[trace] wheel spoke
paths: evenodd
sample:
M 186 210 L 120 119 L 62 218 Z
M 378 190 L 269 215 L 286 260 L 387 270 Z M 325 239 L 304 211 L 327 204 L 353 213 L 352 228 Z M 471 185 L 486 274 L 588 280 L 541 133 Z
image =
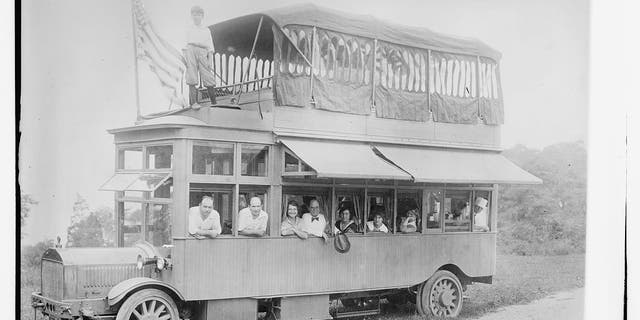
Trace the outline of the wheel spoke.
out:
M 150 312 L 155 314 L 155 310 L 156 300 L 151 300 L 149 310 Z
M 161 304 L 158 308 L 155 313 L 157 315 L 155 316 L 160 316 L 161 314 L 165 309 L 165 305 L 163 304 Z
M 134 309 L 132 313 L 132 315 L 134 315 L 137 319 L 141 319 L 142 317 L 142 316 L 138 311 Z
M 171 319 L 171 315 L 169 314 L 167 314 L 163 316 L 158 318 L 158 320 L 166 320 Z
M 144 301 L 141 303 L 142 309 L 142 314 L 146 314 L 145 315 L 149 312 L 148 311 L 146 303 L 148 301 Z

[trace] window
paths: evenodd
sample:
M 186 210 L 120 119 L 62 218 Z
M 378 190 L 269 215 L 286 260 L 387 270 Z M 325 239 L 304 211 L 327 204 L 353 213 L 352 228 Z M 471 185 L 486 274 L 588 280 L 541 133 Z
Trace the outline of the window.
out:
M 376 220 L 376 216 L 380 216 L 382 219 L 382 223 L 386 228 L 386 233 L 394 233 L 394 227 L 393 219 L 394 213 L 394 190 L 384 191 L 372 191 L 371 188 L 368 192 L 368 216 L 366 220 L 366 232 L 375 232 L 373 231 L 384 232 L 384 228 L 382 226 L 378 226 Z
M 285 172 L 311 172 L 314 170 L 305 163 L 300 160 L 295 156 L 289 152 L 285 150 Z
M 398 191 L 397 212 L 397 229 L 402 233 L 420 232 L 422 228 L 422 192 L 416 190 Z
M 225 234 L 229 235 L 232 234 L 233 208 L 233 186 L 229 185 L 192 184 L 189 195 L 189 207 L 198 207 L 203 197 L 208 196 L 213 199 L 213 208 L 220 214 L 220 223 L 222 230 L 221 234 Z
M 144 240 L 155 246 L 160 246 L 172 243 L 171 232 L 171 205 L 166 203 L 163 204 L 145 201 L 146 202 L 137 202 L 125 201 L 123 202 L 118 202 L 119 226 L 119 245 L 126 247 L 133 246 L 136 242 Z
M 132 202 L 119 202 L 120 224 L 120 235 L 119 233 L 120 242 L 123 246 L 128 247 L 133 246 L 138 241 L 143 240 L 142 231 L 142 224 L 144 208 L 145 204 Z
M 234 161 L 234 143 L 209 143 L 195 142 L 193 147 L 192 172 L 194 174 L 219 175 L 233 175 Z
M 299 187 L 286 187 L 283 191 L 282 216 L 283 222 L 286 217 L 287 203 L 292 200 L 295 200 L 298 204 L 298 216 L 301 217 L 306 213 L 310 212 L 311 201 L 314 200 L 318 201 L 320 210 L 320 214 L 324 215 L 327 224 L 325 230 L 327 234 L 331 234 L 332 222 L 330 200 L 330 190 L 326 189 L 313 189 L 311 188 L 303 189 Z
M 138 170 L 142 169 L 142 147 L 129 147 L 127 148 L 123 148 L 119 149 L 118 154 L 118 169 L 133 170 Z
M 147 155 L 145 164 L 147 169 L 167 169 L 172 168 L 173 154 L 173 147 L 170 145 L 163 145 L 161 146 L 150 146 L 146 148 Z
M 268 160 L 269 148 L 268 146 L 260 145 L 243 144 L 241 147 L 241 174 L 244 176 L 256 176 L 263 177 L 267 176 L 268 172 Z
M 155 246 L 159 246 L 171 244 L 171 210 L 169 204 L 159 204 L 149 203 L 146 218 L 146 234 L 145 239 Z
M 250 202 L 253 197 L 258 197 L 261 201 L 262 206 L 262 210 L 266 212 L 270 216 L 267 208 L 268 202 L 267 191 L 267 187 L 255 186 L 240 186 L 239 195 L 239 211 L 245 209 L 249 210 Z M 269 223 L 267 220 L 267 224 L 265 236 L 268 236 L 270 233 Z
M 153 198 L 170 198 L 172 197 L 173 189 L 173 180 L 174 179 L 170 178 L 166 180 L 161 184 L 156 189 L 153 193 Z
M 441 216 L 442 200 L 443 192 L 441 191 L 427 190 L 427 212 L 425 213 L 426 225 L 427 231 L 435 231 L 440 230 L 441 226 Z
M 341 231 L 347 233 L 361 233 L 363 229 L 364 203 L 364 198 L 362 190 L 355 189 L 357 190 L 349 190 L 337 191 L 336 196 L 337 210 L 335 214 L 334 232 Z M 350 220 L 345 220 L 346 217 Z
M 471 191 L 461 190 L 447 190 L 445 194 L 445 201 L 444 205 L 445 215 L 445 232 L 462 232 L 471 230 Z
M 491 193 L 490 191 L 475 191 L 474 197 L 473 208 L 473 231 L 481 232 L 485 232 L 490 231 L 491 225 L 490 223 Z

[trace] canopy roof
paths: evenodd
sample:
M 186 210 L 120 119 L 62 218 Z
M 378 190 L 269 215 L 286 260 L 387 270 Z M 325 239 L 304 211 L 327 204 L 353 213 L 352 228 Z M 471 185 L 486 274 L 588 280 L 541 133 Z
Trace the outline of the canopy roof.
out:
M 369 15 L 358 15 L 325 8 L 310 4 L 299 4 L 270 10 L 221 22 L 212 26 L 215 41 L 222 37 L 221 31 L 226 30 L 235 32 L 240 31 L 238 26 L 253 26 L 249 29 L 255 33 L 255 26 L 261 16 L 266 16 L 280 28 L 291 25 L 315 26 L 321 28 L 358 36 L 381 40 L 397 44 L 452 53 L 477 55 L 491 58 L 498 61 L 502 54 L 479 40 L 441 34 L 425 28 L 400 25 L 381 20 Z M 255 24 L 249 21 L 256 20 Z
M 499 153 L 495 152 L 468 150 L 456 150 L 413 147 L 383 146 L 375 146 L 381 155 L 406 171 L 411 174 L 415 182 L 432 183 L 479 183 L 516 184 L 541 184 L 542 180 L 519 167 Z
M 317 177 L 322 178 L 386 179 L 393 180 L 410 180 L 412 177 L 395 166 L 385 161 L 376 155 L 368 144 L 332 141 L 315 141 L 291 139 L 280 139 L 281 142 L 298 157 L 314 169 L 317 173 Z

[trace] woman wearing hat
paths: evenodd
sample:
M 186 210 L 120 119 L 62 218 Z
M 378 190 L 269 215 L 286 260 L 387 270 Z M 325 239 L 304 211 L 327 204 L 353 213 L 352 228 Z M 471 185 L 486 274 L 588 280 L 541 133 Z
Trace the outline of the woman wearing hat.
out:
M 488 200 L 481 197 L 477 197 L 475 201 L 473 210 L 474 214 L 474 222 L 473 231 L 480 231 L 485 232 L 489 231 L 488 222 L 487 208 L 488 204 Z

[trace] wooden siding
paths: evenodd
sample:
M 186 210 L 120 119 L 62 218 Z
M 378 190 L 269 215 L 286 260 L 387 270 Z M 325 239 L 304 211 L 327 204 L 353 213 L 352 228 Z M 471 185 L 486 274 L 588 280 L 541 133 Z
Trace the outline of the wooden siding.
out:
M 175 240 L 174 254 L 187 259 L 174 266 L 173 272 L 182 273 L 184 282 L 175 284 L 187 300 L 201 300 L 252 297 L 291 296 L 367 290 L 411 286 L 426 280 L 440 266 L 451 263 L 460 267 L 468 276 L 492 276 L 495 268 L 495 233 L 460 233 L 456 234 L 429 234 L 374 236 L 355 235 L 350 237 L 351 249 L 347 254 L 337 253 L 332 243 L 325 245 L 318 237 L 305 240 L 278 237 L 261 239 L 228 237 L 209 240 Z
M 377 118 L 374 114 L 365 116 L 337 113 L 308 108 L 276 107 L 274 111 L 274 123 L 273 130 L 277 135 L 288 136 L 322 138 L 372 142 L 396 143 L 416 145 L 485 149 L 494 150 L 500 149 L 500 127 L 480 124 L 474 125 L 439 123 L 431 121 L 426 122 L 385 119 Z

